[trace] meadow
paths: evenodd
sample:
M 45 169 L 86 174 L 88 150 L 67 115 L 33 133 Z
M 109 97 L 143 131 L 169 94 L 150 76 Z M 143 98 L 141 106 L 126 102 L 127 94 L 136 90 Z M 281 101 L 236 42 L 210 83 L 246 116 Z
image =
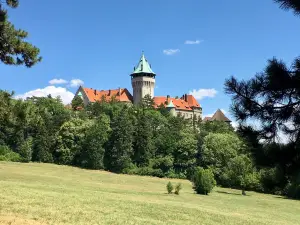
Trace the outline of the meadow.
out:
M 275 225 L 300 224 L 300 201 L 285 199 L 279 196 L 268 195 L 251 192 L 247 192 L 247 196 L 242 196 L 240 190 L 227 189 L 216 187 L 210 195 L 204 196 L 195 194 L 189 181 L 183 180 L 176 180 L 115 174 L 102 171 L 85 170 L 73 167 L 33 163 L 26 164 L 5 162 L 0 162 L 0 224 L 108 224 L 201 224 L 205 225 L 220 224 L 234 224 L 247 225 L 270 224 Z M 166 193 L 166 183 L 171 180 L 174 184 L 181 182 L 184 187 L 179 196 L 174 194 L 170 195 Z

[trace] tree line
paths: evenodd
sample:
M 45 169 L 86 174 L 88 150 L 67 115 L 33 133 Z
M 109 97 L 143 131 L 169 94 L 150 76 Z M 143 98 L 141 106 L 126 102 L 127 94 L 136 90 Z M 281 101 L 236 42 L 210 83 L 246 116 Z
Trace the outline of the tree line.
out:
M 78 104 L 82 105 L 78 98 L 74 99 L 72 109 L 64 106 L 59 98 L 45 97 L 34 97 L 23 100 L 14 99 L 11 93 L 0 91 L 0 159 L 11 161 L 54 163 L 62 165 L 68 165 L 97 170 L 99 169 L 119 173 L 175 178 L 190 179 L 194 172 L 199 167 L 211 170 L 218 185 L 225 187 L 237 188 L 268 193 L 287 195 L 289 187 L 293 184 L 295 174 L 299 168 L 299 159 L 291 149 L 289 145 L 283 145 L 275 143 L 263 144 L 254 130 L 242 126 L 236 132 L 230 124 L 216 121 L 204 123 L 195 119 L 187 119 L 171 116 L 165 107 L 154 109 L 148 99 L 144 99 L 140 106 L 131 106 L 115 101 L 107 102 L 103 100 L 89 105 L 78 110 Z

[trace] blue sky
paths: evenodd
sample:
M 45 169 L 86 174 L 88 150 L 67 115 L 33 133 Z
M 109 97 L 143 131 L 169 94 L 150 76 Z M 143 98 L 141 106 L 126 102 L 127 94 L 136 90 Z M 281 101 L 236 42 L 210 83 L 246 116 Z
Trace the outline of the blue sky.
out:
M 111 89 L 121 87 L 127 87 L 131 92 L 130 74 L 137 63 L 143 50 L 157 75 L 155 95 L 159 96 L 163 95 L 180 96 L 193 90 L 205 89 L 198 93 L 204 98 L 199 100 L 205 114 L 211 114 L 218 108 L 228 111 L 230 103 L 230 97 L 225 95 L 223 91 L 224 80 L 232 75 L 242 79 L 247 79 L 262 71 L 268 59 L 275 56 L 287 62 L 300 55 L 300 32 L 300 18 L 295 16 L 290 12 L 283 11 L 271 0 L 258 0 L 244 1 L 238 0 L 216 1 L 194 0 L 160 0 L 144 1 L 130 0 L 126 1 L 114 0 L 99 0 L 83 1 L 75 0 L 53 1 L 20 0 L 20 8 L 9 11 L 10 19 L 16 27 L 24 29 L 30 33 L 28 40 L 40 48 L 43 61 L 31 69 L 0 64 L 0 89 L 13 90 L 19 95 L 48 92 L 55 93 L 61 93 L 68 100 L 76 90 L 76 80 L 72 84 L 55 84 L 55 87 L 50 87 L 49 81 L 55 79 L 63 79 L 67 81 L 78 79 L 84 81 L 84 86 L 99 89 Z M 207 94 L 212 96 L 215 92 L 207 89 L 214 89 L 217 93 L 212 97 L 203 97 Z M 195 44 L 184 44 L 192 40 Z

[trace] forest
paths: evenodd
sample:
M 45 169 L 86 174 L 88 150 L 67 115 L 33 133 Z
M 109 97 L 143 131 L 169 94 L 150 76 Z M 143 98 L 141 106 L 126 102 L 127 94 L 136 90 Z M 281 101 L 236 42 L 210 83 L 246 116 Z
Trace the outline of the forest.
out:
M 72 103 L 72 107 L 65 107 L 59 98 L 45 97 L 34 97 L 23 100 L 14 99 L 13 94 L 1 90 L 0 98 L 0 160 L 8 161 L 53 163 L 61 165 L 68 165 L 97 170 L 106 170 L 111 172 L 173 178 L 190 179 L 194 170 L 200 167 L 211 170 L 218 186 L 283 195 L 293 198 L 299 198 L 299 170 L 300 160 L 299 147 L 294 144 L 281 144 L 274 142 L 261 142 L 259 133 L 250 127 L 241 126 L 236 130 L 228 123 L 215 121 L 204 123 L 195 119 L 186 120 L 180 117 L 171 116 L 165 108 L 154 109 L 150 99 L 145 98 L 139 106 L 131 106 L 115 101 L 107 102 L 103 100 L 84 107 L 79 98 L 75 98 Z

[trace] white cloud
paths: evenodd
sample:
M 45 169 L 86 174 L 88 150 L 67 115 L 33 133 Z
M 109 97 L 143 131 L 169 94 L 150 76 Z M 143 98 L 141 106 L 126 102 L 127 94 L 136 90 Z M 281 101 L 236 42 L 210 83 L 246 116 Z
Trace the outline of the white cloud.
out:
M 166 55 L 173 55 L 178 53 L 181 51 L 178 49 L 167 49 L 162 51 L 164 52 L 163 53 Z
M 199 44 L 203 42 L 203 40 L 197 40 L 193 41 L 191 40 L 187 40 L 186 39 L 185 44 L 190 45 L 194 45 Z
M 26 98 L 35 96 L 36 97 L 46 97 L 50 94 L 53 98 L 54 97 L 60 96 L 64 104 L 69 104 L 72 100 L 74 98 L 74 94 L 66 89 L 67 88 L 51 86 L 47 86 L 46 88 L 33 90 L 20 95 L 15 96 L 16 99 L 26 99 Z
M 197 90 L 195 89 L 189 92 L 189 94 L 193 95 L 196 99 L 200 100 L 206 97 L 210 97 L 211 98 L 215 97 L 215 96 L 217 93 L 218 92 L 214 89 L 201 89 Z
M 72 79 L 70 82 L 70 87 L 77 87 L 84 84 L 84 82 L 82 80 L 78 79 Z
M 63 79 L 53 79 L 49 81 L 49 84 L 53 85 L 58 84 L 65 84 L 69 82 Z

